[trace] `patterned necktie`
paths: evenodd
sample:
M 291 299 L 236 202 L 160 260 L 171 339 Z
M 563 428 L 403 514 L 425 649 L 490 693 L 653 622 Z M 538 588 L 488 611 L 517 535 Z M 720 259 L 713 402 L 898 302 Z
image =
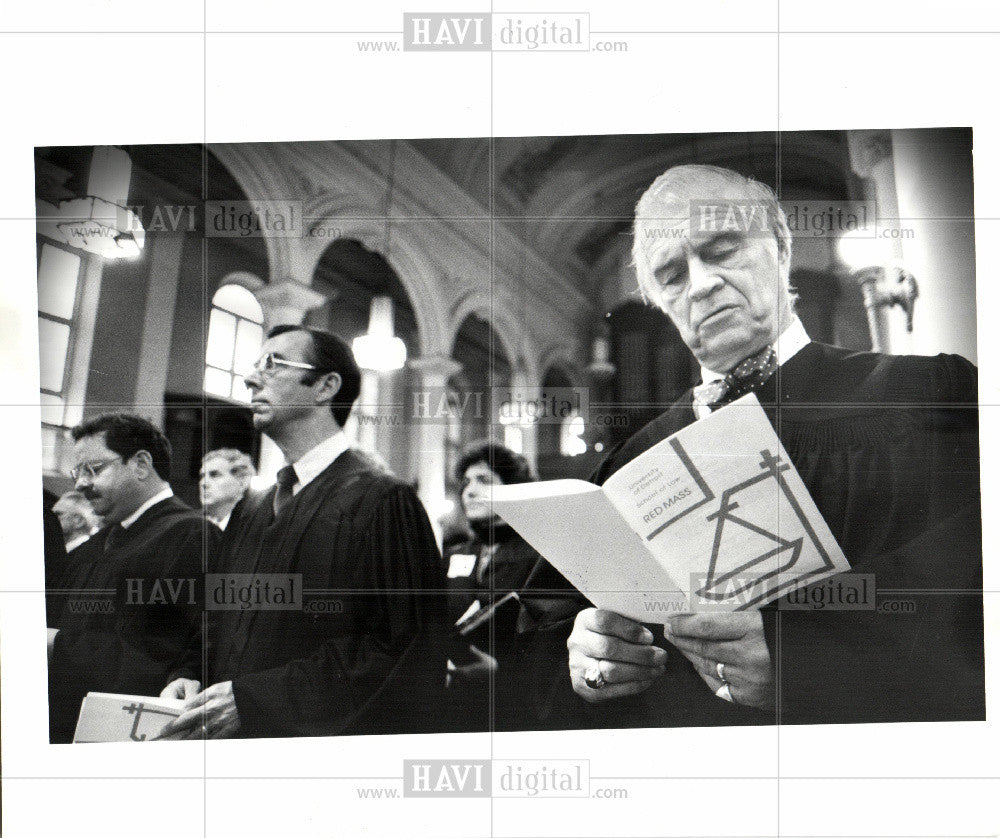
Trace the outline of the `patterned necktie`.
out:
M 767 346 L 759 352 L 746 358 L 738 364 L 724 378 L 694 387 L 693 399 L 695 407 L 702 406 L 714 410 L 760 388 L 770 379 L 778 367 L 776 354 L 772 346 Z
M 274 514 L 277 516 L 281 510 L 293 497 L 293 488 L 297 481 L 297 477 L 293 465 L 286 465 L 279 470 L 276 476 L 277 488 L 273 500 L 273 506 Z

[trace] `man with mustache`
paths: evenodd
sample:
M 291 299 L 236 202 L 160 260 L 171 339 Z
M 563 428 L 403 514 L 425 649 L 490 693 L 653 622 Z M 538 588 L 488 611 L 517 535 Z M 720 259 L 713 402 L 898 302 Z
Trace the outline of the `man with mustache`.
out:
M 246 383 L 251 392 L 255 427 L 274 440 L 287 459 L 271 492 L 249 495 L 238 520 L 229 524 L 221 567 L 223 577 L 248 590 L 262 590 L 266 581 L 299 578 L 305 602 L 268 610 L 251 607 L 216 612 L 210 630 L 209 687 L 186 703 L 183 713 L 163 730 L 164 738 L 292 737 L 441 730 L 446 670 L 444 577 L 432 528 L 414 489 L 352 451 L 343 429 L 360 389 L 360 372 L 347 344 L 331 333 L 295 326 L 279 326 L 272 330 Z
M 204 565 L 219 542 L 219 530 L 174 496 L 168 480 L 171 460 L 170 443 L 156 427 L 138 416 L 121 413 L 100 416 L 73 428 L 76 491 L 81 493 L 106 526 L 78 548 L 79 555 L 63 584 L 73 592 L 90 591 L 86 596 L 67 592 L 55 625 L 49 628 L 49 679 L 50 741 L 70 742 L 82 698 L 90 691 L 156 696 L 181 668 L 192 676 L 178 683 L 178 695 L 197 692 L 200 666 L 200 595 Z
M 659 726 L 764 723 L 919 721 L 985 719 L 977 387 L 976 368 L 959 356 L 895 356 L 852 351 L 811 342 L 795 314 L 789 280 L 792 240 L 783 212 L 770 189 L 735 172 L 712 166 L 686 165 L 669 169 L 650 186 L 637 205 L 632 253 L 644 298 L 666 313 L 701 366 L 703 382 L 609 456 L 593 479 L 599 483 L 655 444 L 745 393 L 754 391 L 853 570 L 842 578 L 850 586 L 853 574 L 874 574 L 874 585 L 914 606 L 894 613 L 873 602 L 865 610 L 845 610 L 834 601 L 825 608 L 794 608 L 788 597 L 765 610 L 678 615 L 648 627 L 609 611 L 583 607 L 568 639 L 569 680 L 583 715 L 572 723 L 579 726 Z

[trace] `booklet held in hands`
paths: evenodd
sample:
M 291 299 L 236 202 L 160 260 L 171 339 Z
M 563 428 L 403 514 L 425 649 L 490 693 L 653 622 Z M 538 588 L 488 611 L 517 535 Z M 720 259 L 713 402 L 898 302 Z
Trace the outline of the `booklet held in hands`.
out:
M 581 480 L 561 480 L 493 487 L 493 509 L 599 608 L 611 610 L 641 622 L 663 623 L 671 613 L 712 610 L 730 611 L 756 608 L 801 586 L 850 569 L 849 565 L 754 395 L 749 394 L 662 441 L 617 471 L 600 487 Z
M 90 692 L 83 699 L 73 742 L 78 743 L 139 741 L 153 741 L 166 725 L 181 714 L 183 700 L 144 696 Z

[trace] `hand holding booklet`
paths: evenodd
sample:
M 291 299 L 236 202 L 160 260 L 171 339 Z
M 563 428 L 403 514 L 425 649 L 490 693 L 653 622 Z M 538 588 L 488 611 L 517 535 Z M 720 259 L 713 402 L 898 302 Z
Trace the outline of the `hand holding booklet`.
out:
M 74 743 L 149 741 L 155 739 L 169 722 L 180 715 L 180 708 L 185 704 L 184 700 L 144 696 L 89 692 L 83 700 L 73 740 Z
M 750 394 L 663 440 L 617 471 L 601 487 L 581 480 L 560 480 L 493 487 L 493 509 L 597 606 L 642 622 L 665 622 L 669 614 L 693 611 L 729 611 L 757 608 L 801 586 L 850 569 L 849 565 L 754 395 Z

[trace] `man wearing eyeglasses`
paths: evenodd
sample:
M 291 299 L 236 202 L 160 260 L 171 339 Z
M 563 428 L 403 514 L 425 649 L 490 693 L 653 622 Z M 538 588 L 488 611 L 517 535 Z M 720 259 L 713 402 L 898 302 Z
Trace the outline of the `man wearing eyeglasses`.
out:
M 207 524 L 201 514 L 174 497 L 168 481 L 171 460 L 170 443 L 156 427 L 140 417 L 122 413 L 102 415 L 73 429 L 75 467 L 70 470 L 77 490 L 105 522 L 105 527 L 80 546 L 67 576 L 59 615 L 49 632 L 49 679 L 50 741 L 70 742 L 82 699 L 90 691 L 156 696 L 180 669 L 192 675 L 177 686 L 181 693 L 195 693 L 200 686 L 200 597 L 203 562 L 214 552 L 220 536 L 216 527 Z
M 275 737 L 417 732 L 440 729 L 447 660 L 441 644 L 445 611 L 440 557 L 427 515 L 412 488 L 350 450 L 343 428 L 360 390 L 360 372 L 346 343 L 329 333 L 294 326 L 272 329 L 253 372 L 246 378 L 256 427 L 276 442 L 288 461 L 271 492 L 248 496 L 245 510 L 227 529 L 221 576 L 235 587 L 261 591 L 265 582 L 290 577 L 301 580 L 302 605 L 218 611 L 211 630 L 210 687 L 186 704 L 183 714 L 164 729 L 164 738 Z

